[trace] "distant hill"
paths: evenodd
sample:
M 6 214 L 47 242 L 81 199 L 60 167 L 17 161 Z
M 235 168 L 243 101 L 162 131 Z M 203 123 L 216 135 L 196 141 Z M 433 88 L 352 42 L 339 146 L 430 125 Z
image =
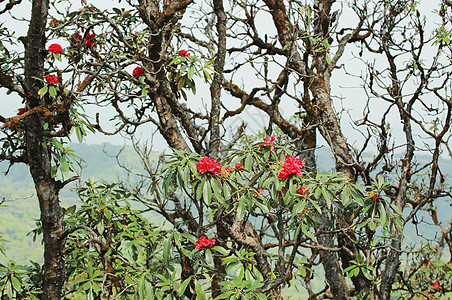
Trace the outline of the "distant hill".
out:
M 8 257 L 20 264 L 26 264 L 30 260 L 42 263 L 42 248 L 39 242 L 33 242 L 32 236 L 27 234 L 35 228 L 35 222 L 39 217 L 39 208 L 35 193 L 34 186 L 27 166 L 20 164 L 13 165 L 6 177 L 4 173 L 8 165 L 3 161 L 0 165 L 0 202 L 4 201 L 0 211 L 0 235 L 9 242 L 4 244 Z M 125 177 L 126 171 L 119 166 L 114 156 L 120 153 L 119 160 L 132 168 L 139 168 L 140 162 L 132 147 L 124 147 L 107 144 L 98 145 L 78 144 L 74 143 L 69 146 L 78 156 L 83 158 L 81 177 L 82 182 L 88 179 L 114 182 Z M 63 206 L 67 206 L 77 201 L 77 196 L 74 190 L 76 183 L 72 183 L 62 190 L 60 197 Z M 5 258 L 0 255 L 0 262 L 4 262 Z M 155 158 L 159 157 L 156 152 Z

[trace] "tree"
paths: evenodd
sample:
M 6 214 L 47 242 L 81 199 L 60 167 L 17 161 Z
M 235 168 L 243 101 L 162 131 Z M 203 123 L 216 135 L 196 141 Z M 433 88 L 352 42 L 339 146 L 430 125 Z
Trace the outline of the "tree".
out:
M 278 298 L 282 288 L 293 280 L 295 265 L 285 258 L 289 251 L 299 256 L 298 247 L 310 250 L 310 257 L 299 266 L 310 268 L 318 257 L 324 268 L 326 281 L 334 299 L 369 296 L 373 299 L 388 299 L 395 287 L 411 298 L 419 293 L 410 279 L 421 269 L 419 260 L 412 272 L 404 272 L 401 263 L 403 225 L 417 221 L 421 210 L 428 212 L 443 232 L 436 249 L 438 262 L 446 243 L 451 251 L 451 220 L 438 222 L 435 203 L 450 195 L 439 162 L 440 153 L 449 149 L 451 109 L 448 81 L 450 73 L 450 4 L 446 1 L 438 5 L 437 15 L 440 22 L 431 33 L 415 1 L 360 1 L 338 2 L 329 0 L 297 1 L 222 1 L 150 1 L 140 0 L 123 9 L 103 10 L 86 5 L 81 9 L 62 13 L 57 9 L 48 30 L 50 39 L 64 39 L 71 45 L 64 50 L 65 66 L 44 65 L 45 33 L 47 14 L 32 14 L 23 60 L 14 58 L 4 49 L 1 85 L 26 99 L 26 114 L 8 119 L 2 116 L 4 140 L 2 159 L 28 163 L 39 194 L 44 183 L 53 192 L 40 195 L 45 247 L 59 247 L 54 257 L 46 257 L 43 295 L 61 290 L 62 285 L 46 283 L 53 277 L 51 259 L 62 262 L 64 239 L 89 225 L 75 225 L 64 232 L 57 194 L 69 180 L 59 182 L 52 174 L 52 152 L 61 171 L 66 172 L 67 153 L 55 137 L 66 137 L 72 128 L 82 140 L 87 127 L 108 134 L 122 132 L 132 135 L 143 124 L 152 123 L 174 151 L 173 168 L 168 166 L 163 184 L 148 164 L 148 186 L 130 192 L 132 196 L 167 219 L 178 230 L 166 232 L 165 256 L 173 246 L 177 251 L 174 257 L 182 269 L 178 285 L 189 284 L 183 295 L 194 297 L 201 284 L 193 267 L 193 258 L 175 237 L 175 232 L 199 239 L 206 231 L 216 236 L 219 246 L 230 254 L 212 256 L 214 274 L 211 283 L 212 296 L 221 298 L 228 289 L 225 262 L 255 260 L 259 279 L 262 284 L 250 290 Z M 334 100 L 339 90 L 331 83 L 336 74 L 361 79 L 363 116 L 351 124 L 362 136 L 360 148 L 351 145 L 344 123 L 346 107 Z M 223 190 L 219 191 L 216 170 L 203 177 L 196 166 L 203 156 L 221 158 L 225 163 L 241 162 L 251 180 L 228 182 Z M 252 107 L 267 115 L 268 123 L 265 133 L 269 142 L 253 144 L 253 140 L 240 141 L 247 124 L 228 130 L 224 127 L 228 120 L 240 118 Z M 91 125 L 76 111 L 78 103 L 91 103 L 115 108 L 114 131 L 108 133 L 99 114 Z M 317 174 L 316 150 L 323 141 L 331 151 L 340 175 Z M 304 162 L 305 180 L 278 177 L 277 166 L 284 169 L 285 160 L 275 157 L 275 152 L 286 159 L 294 155 Z M 298 213 L 296 183 L 310 187 L 308 212 L 312 210 L 311 222 L 303 223 L 287 215 Z M 449 289 L 445 285 L 450 267 L 445 266 L 440 273 L 439 262 L 433 277 L 435 286 L 420 287 L 421 292 L 447 293 Z M 201 109 L 191 105 L 199 86 L 210 88 L 210 104 Z M 43 77 L 46 70 L 55 70 L 61 83 L 56 87 L 35 79 Z M 349 71 L 344 55 L 355 52 L 360 71 Z M 211 201 L 213 196 L 226 197 L 229 188 L 238 197 L 234 204 Z M 328 288 L 316 293 L 310 287 L 311 276 L 302 276 L 311 299 L 324 295 Z M 47 12 L 48 2 L 32 1 L 35 11 Z M 296 238 L 286 229 L 309 224 Z M 52 195 L 53 211 L 47 211 L 45 195 Z M 249 152 L 225 151 L 239 144 Z M 50 228 L 48 214 L 55 216 L 57 227 Z M 291 105 L 297 112 L 284 114 L 282 109 Z M 256 174 L 272 179 L 265 182 L 253 179 Z M 279 196 L 282 191 L 286 202 L 273 204 Z M 24 68 L 23 76 L 13 74 L 17 68 Z M 50 139 L 47 148 L 42 148 L 44 136 Z M 402 159 L 394 155 L 397 149 L 403 149 Z M 370 159 L 364 156 L 367 150 L 376 152 Z M 430 156 L 425 163 L 418 158 L 420 154 Z M 388 234 L 378 238 L 378 227 Z M 277 259 L 272 259 L 272 249 L 278 249 Z M 8 4 L 3 11 L 14 10 L 14 4 Z M 146 164 L 146 151 L 138 150 Z M 52 240 L 57 231 L 63 238 Z M 268 190 L 259 197 L 259 188 Z M 353 288 L 344 279 L 351 277 Z M 403 127 L 395 127 L 394 117 Z M 34 59 L 37 53 L 44 53 L 40 59 Z M 187 11 L 194 20 L 188 20 Z

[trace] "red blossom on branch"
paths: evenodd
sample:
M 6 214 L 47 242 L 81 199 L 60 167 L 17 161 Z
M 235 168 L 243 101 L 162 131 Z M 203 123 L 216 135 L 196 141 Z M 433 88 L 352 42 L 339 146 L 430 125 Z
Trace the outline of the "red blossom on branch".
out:
M 96 35 L 94 34 L 87 33 L 84 40 L 85 45 L 89 48 L 91 48 L 93 45 L 94 47 Z
M 28 109 L 24 108 L 20 108 L 17 115 L 19 116 L 23 115 L 26 111 Z
M 55 85 L 58 84 L 58 77 L 56 75 L 52 74 L 48 74 L 43 77 L 47 82 L 47 83 L 51 85 Z
M 203 236 L 201 236 L 196 242 L 196 246 L 195 246 L 197 249 L 209 247 L 215 245 L 216 241 L 214 238 L 208 239 Z
M 202 174 L 205 174 L 206 172 L 210 172 L 216 175 L 219 175 L 221 171 L 221 164 L 217 163 L 217 159 L 210 158 L 206 156 L 199 161 L 197 165 L 197 171 Z
M 282 180 L 286 179 L 289 175 L 294 174 L 298 176 L 302 176 L 301 169 L 304 165 L 305 163 L 299 159 L 294 157 L 295 156 L 288 156 L 285 160 L 283 166 L 283 170 L 280 172 L 279 177 Z
M 440 285 L 438 283 L 434 282 L 432 284 L 433 289 L 437 290 L 438 292 L 440 289 Z
M 308 196 L 309 194 L 309 192 L 306 188 L 302 187 L 301 188 L 297 190 L 297 194 L 304 196 Z
M 236 163 L 235 166 L 235 168 L 234 168 L 236 171 L 241 170 L 245 169 L 244 168 L 244 166 L 240 163 Z
M 178 50 L 178 55 L 182 56 L 183 57 L 189 57 L 190 55 L 187 50 L 180 50 L 179 52 Z
M 263 138 L 266 143 L 269 144 L 273 143 L 275 141 L 275 137 L 273 136 L 268 136 Z
M 142 68 L 143 67 L 138 67 L 140 66 L 136 67 L 133 71 L 132 75 L 134 76 L 132 77 L 138 77 L 144 74 L 144 72 Z
M 62 46 L 58 44 L 54 43 L 56 44 L 51 44 L 48 49 L 49 52 L 56 54 L 60 54 L 63 50 Z

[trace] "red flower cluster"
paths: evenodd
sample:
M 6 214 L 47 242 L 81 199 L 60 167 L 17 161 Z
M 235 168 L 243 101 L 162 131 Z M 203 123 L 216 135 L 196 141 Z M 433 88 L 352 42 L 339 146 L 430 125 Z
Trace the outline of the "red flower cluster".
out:
M 58 78 L 57 76 L 52 74 L 48 74 L 43 77 L 47 82 L 47 83 L 51 85 L 55 85 L 58 84 Z
M 210 172 L 216 175 L 219 175 L 221 171 L 221 167 L 220 163 L 217 163 L 217 159 L 210 158 L 206 156 L 199 161 L 197 165 L 197 171 L 202 174 L 205 174 L 206 172 Z
M 376 194 L 372 196 L 372 198 L 374 201 L 378 201 L 379 197 L 379 196 L 380 195 Z
M 244 168 L 244 166 L 240 163 L 236 163 L 235 166 L 235 168 L 234 168 L 236 171 L 241 170 L 245 169 Z
M 62 49 L 61 45 L 57 44 L 51 44 L 48 49 L 49 52 L 56 54 L 60 54 L 62 52 L 63 48 Z
M 181 50 L 178 52 L 178 56 L 179 55 L 183 57 L 189 57 L 190 55 L 187 50 Z
M 138 77 L 144 74 L 144 72 L 142 68 L 143 67 L 138 67 L 140 66 L 136 67 L 133 71 L 132 75 L 134 76 L 132 77 Z
M 275 139 L 275 137 L 273 136 L 268 136 L 263 138 L 266 143 L 269 144 L 273 143 Z
M 282 180 L 286 179 L 289 175 L 294 174 L 298 176 L 302 176 L 301 169 L 304 165 L 305 163 L 299 159 L 294 157 L 295 156 L 288 156 L 285 160 L 283 166 L 283 170 L 280 172 L 279 177 Z
M 209 247 L 215 245 L 216 241 L 214 238 L 208 239 L 203 236 L 197 239 L 196 246 L 195 246 L 197 249 Z
M 96 35 L 94 34 L 87 33 L 84 40 L 85 45 L 89 48 L 92 48 L 90 47 L 94 46 L 95 40 Z
M 304 211 L 300 212 L 300 220 L 303 221 L 303 212 Z
M 26 111 L 28 109 L 24 108 L 20 108 L 17 115 L 19 116 L 23 115 Z
M 297 190 L 297 194 L 304 196 L 308 196 L 309 195 L 309 191 L 303 187 L 301 187 L 301 188 Z
M 432 286 L 433 288 L 438 291 L 440 290 L 440 285 L 438 283 L 434 282 L 433 281 Z
M 83 41 L 86 47 L 90 48 L 94 45 L 96 36 L 97 35 L 93 34 L 87 33 L 84 40 Z M 70 42 L 73 44 L 78 44 L 82 41 L 83 37 L 83 36 L 78 33 L 74 33 L 70 38 Z

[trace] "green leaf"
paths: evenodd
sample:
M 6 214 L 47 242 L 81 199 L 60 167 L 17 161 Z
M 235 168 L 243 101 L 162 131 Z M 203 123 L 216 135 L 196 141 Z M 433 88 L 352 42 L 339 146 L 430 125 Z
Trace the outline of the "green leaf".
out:
M 331 209 L 331 206 L 333 198 L 330 192 L 326 188 L 322 186 L 321 188 L 321 192 L 326 202 L 328 209 Z
M 302 232 L 307 236 L 313 240 L 315 240 L 315 237 L 313 233 L 309 231 L 309 227 L 308 229 L 306 223 L 302 223 Z
M 251 169 L 253 160 L 252 155 L 250 152 L 246 157 L 245 162 L 244 168 L 248 171 L 252 170 Z
M 206 263 L 208 264 L 212 264 L 213 262 L 213 258 L 212 253 L 210 249 L 206 249 L 205 251 L 205 255 Z
M 186 81 L 186 77 L 184 76 L 180 78 L 177 85 L 177 89 L 180 90 L 184 87 Z
M 77 138 L 80 144 L 81 143 L 83 142 L 83 136 L 82 132 L 80 128 L 80 126 L 76 126 L 78 127 L 75 127 L 75 130 Z
M 204 202 L 208 205 L 210 205 L 212 197 L 212 189 L 209 181 L 206 180 L 203 187 L 203 198 Z
M 194 75 L 194 67 L 192 66 L 191 65 L 188 69 L 187 75 L 188 79 L 192 79 Z
M 246 200 L 243 196 L 239 201 L 239 203 L 237 209 L 237 218 L 240 222 L 244 217 L 245 213 L 245 204 Z
M 254 199 L 254 204 L 256 204 L 261 210 L 264 214 L 268 214 L 269 213 L 269 209 L 268 209 L 267 205 L 264 205 L 266 204 L 260 202 L 259 199 L 255 198 Z
M 197 297 L 198 300 L 202 300 L 206 299 L 206 297 L 204 291 L 203 292 L 202 287 L 198 280 L 195 280 L 195 289 Z
M 380 210 L 380 221 L 381 225 L 385 225 L 387 221 L 387 214 L 385 205 L 383 203 L 379 202 Z
M 62 173 L 65 174 L 69 173 L 69 167 L 68 162 L 65 156 L 62 156 L 60 159 L 60 168 Z
M 167 264 L 168 266 L 169 262 L 169 258 L 171 249 L 171 239 L 172 241 L 171 235 L 170 237 L 166 239 L 164 243 L 163 254 L 163 259 L 166 265 Z
M 49 88 L 49 94 L 51 98 L 55 98 L 57 93 L 56 88 L 52 85 L 50 85 Z
M 42 98 L 48 91 L 48 87 L 47 85 L 43 87 L 38 91 L 38 95 Z
M 184 281 L 181 285 L 178 290 L 178 295 L 181 296 L 183 295 L 191 279 L 191 276 L 184 280 Z

